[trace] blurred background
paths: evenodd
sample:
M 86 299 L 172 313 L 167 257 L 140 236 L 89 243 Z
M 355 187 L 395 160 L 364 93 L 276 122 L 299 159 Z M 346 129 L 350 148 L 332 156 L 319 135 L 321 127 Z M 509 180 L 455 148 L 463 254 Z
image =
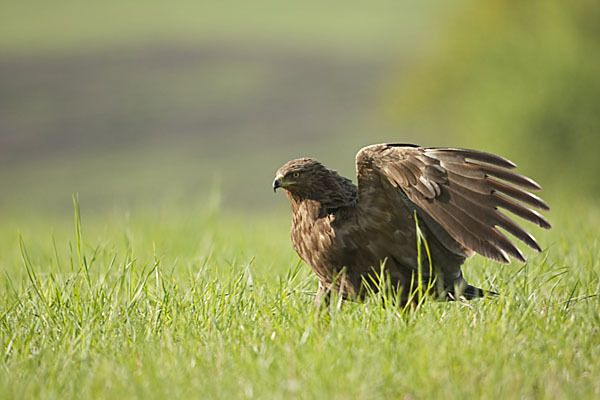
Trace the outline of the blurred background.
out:
M 85 211 L 119 210 L 154 204 L 185 208 L 191 205 L 254 211 L 286 210 L 288 201 L 272 193 L 271 184 L 275 170 L 292 157 L 311 156 L 353 178 L 355 153 L 364 145 L 386 141 L 475 148 L 504 155 L 519 164 L 520 171 L 536 178 L 545 187 L 544 198 L 591 201 L 600 194 L 600 23 L 600 3 L 596 0 L 562 1 L 558 0 L 422 1 L 327 2 L 306 0 L 298 4 L 273 0 L 237 1 L 122 1 L 84 2 L 72 0 L 40 1 L 0 2 L 0 215 L 18 217 L 72 213 L 71 193 L 78 192 Z

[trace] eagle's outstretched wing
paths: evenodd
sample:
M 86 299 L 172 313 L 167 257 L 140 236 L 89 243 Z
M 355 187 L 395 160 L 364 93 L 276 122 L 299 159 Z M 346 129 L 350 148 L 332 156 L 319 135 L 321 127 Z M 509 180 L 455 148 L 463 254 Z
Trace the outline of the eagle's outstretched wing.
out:
M 533 236 L 502 212 L 499 207 L 547 229 L 551 226 L 537 210 L 549 210 L 548 206 L 543 200 L 527 191 L 536 191 L 542 188 L 531 179 L 510 171 L 517 166 L 510 161 L 496 155 L 472 150 L 449 148 L 426 148 L 402 144 L 380 144 L 366 147 L 360 150 L 356 157 L 359 188 L 358 193 L 358 202 L 367 205 L 374 202 L 374 196 L 390 199 L 401 198 L 409 209 L 413 207 L 425 216 L 424 221 L 431 220 L 440 225 L 431 229 L 438 239 L 456 253 L 456 243 L 450 243 L 448 235 L 457 242 L 464 254 L 470 255 L 473 251 L 489 258 L 505 263 L 510 263 L 509 255 L 521 261 L 526 261 L 521 251 L 499 228 L 503 229 L 537 251 L 542 250 Z M 381 188 L 388 188 L 381 194 Z

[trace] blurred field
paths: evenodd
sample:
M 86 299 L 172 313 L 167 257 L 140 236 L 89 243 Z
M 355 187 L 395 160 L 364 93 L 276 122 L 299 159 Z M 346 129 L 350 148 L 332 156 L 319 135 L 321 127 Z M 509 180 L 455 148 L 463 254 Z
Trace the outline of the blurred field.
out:
M 273 171 L 287 159 L 303 155 L 328 156 L 330 163 L 345 160 L 339 167 L 352 174 L 352 158 L 358 148 L 378 139 L 372 125 L 381 86 L 400 60 L 430 38 L 424 31 L 434 31 L 444 9 L 401 5 L 391 2 L 377 2 L 367 6 L 344 7 L 342 3 L 305 3 L 292 8 L 273 1 L 255 1 L 251 7 L 235 2 L 182 2 L 176 5 L 156 2 L 122 4 L 107 2 L 93 6 L 67 0 L 53 5 L 52 10 L 38 2 L 12 3 L 0 17 L 0 91 L 5 94 L 0 107 L 0 186 L 7 189 L 0 198 L 0 206 L 6 210 L 68 212 L 70 193 L 78 192 L 85 204 L 103 209 L 151 202 L 162 203 L 187 196 L 205 197 L 219 181 L 227 204 L 252 208 L 265 202 Z
M 600 54 L 599 5 L 591 0 L 571 4 L 555 0 L 518 3 L 509 0 L 442 2 L 304 2 L 294 5 L 269 0 L 210 2 L 118 2 L 86 3 L 69 0 L 48 3 L 33 1 L 0 4 L 0 348 L 0 398 L 482 398 L 592 398 L 600 396 L 599 336 L 600 314 L 599 235 L 600 218 L 597 150 L 600 146 Z M 473 147 L 507 156 L 543 185 L 553 231 L 534 230 L 545 252 L 529 254 L 527 265 L 500 266 L 477 256 L 467 262 L 464 273 L 473 284 L 501 292 L 500 299 L 450 304 L 429 302 L 407 315 L 374 299 L 333 309 L 328 317 L 316 319 L 310 307 L 317 281 L 291 250 L 286 200 L 270 188 L 275 169 L 291 158 L 310 155 L 353 178 L 353 156 L 361 146 L 386 140 L 427 145 Z M 82 215 L 80 230 L 73 223 L 72 193 L 79 193 Z
M 262 48 L 258 45 L 205 45 L 195 47 L 160 46 L 153 48 L 111 50 L 68 57 L 60 56 L 34 57 L 0 64 L 3 76 L 13 76 L 0 89 L 14 97 L 2 112 L 3 137 L 0 153 L 5 167 L 1 182 L 16 189 L 2 195 L 5 205 L 19 203 L 42 209 L 62 203 L 68 205 L 68 193 L 79 192 L 84 200 L 98 206 L 109 204 L 126 205 L 128 200 L 167 201 L 178 195 L 207 195 L 215 179 L 220 179 L 232 204 L 254 206 L 269 192 L 273 172 L 287 157 L 300 156 L 299 149 L 310 152 L 315 142 L 330 145 L 346 134 L 358 135 L 356 124 L 361 124 L 372 100 L 373 84 L 355 79 L 366 74 L 378 75 L 383 68 L 381 61 L 359 61 L 316 51 L 309 53 L 284 49 Z M 251 193 L 236 201 L 234 192 Z M 350 168 L 354 149 L 350 148 L 347 164 Z
M 263 42 L 337 49 L 357 53 L 390 50 L 399 44 L 415 43 L 425 30 L 435 32 L 440 19 L 451 9 L 442 1 L 422 5 L 379 0 L 366 4 L 331 1 L 326 3 L 310 0 L 297 4 L 288 4 L 272 0 L 256 0 L 251 5 L 235 0 L 217 2 L 180 0 L 170 4 L 154 0 L 139 2 L 106 1 L 101 4 L 86 4 L 73 0 L 61 0 L 54 3 L 54 8 L 46 7 L 44 2 L 34 0 L 26 2 L 3 4 L 0 44 L 4 50 L 14 53 L 73 50 L 120 45 L 126 42 L 148 43 L 154 41 L 163 41 L 195 43 L 208 39 L 238 41 L 244 38 Z M 453 7 L 467 3 L 462 1 Z

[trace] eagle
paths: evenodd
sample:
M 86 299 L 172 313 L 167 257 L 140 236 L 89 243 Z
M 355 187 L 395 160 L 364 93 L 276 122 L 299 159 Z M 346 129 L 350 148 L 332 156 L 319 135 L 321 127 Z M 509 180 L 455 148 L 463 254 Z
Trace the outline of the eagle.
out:
M 381 288 L 381 277 L 401 294 L 401 300 L 406 304 L 416 283 L 429 284 L 440 297 L 449 300 L 460 298 L 473 299 L 496 293 L 468 285 L 460 268 L 466 259 L 476 253 L 507 265 L 511 257 L 521 262 L 526 261 L 523 253 L 504 232 L 508 233 L 538 252 L 542 250 L 535 238 L 504 212 L 509 212 L 546 229 L 552 228 L 550 224 L 539 212 L 549 210 L 547 203 L 530 191 L 541 191 L 541 186 L 532 179 L 512 171 L 517 166 L 507 159 L 493 154 L 469 149 L 425 147 L 409 144 L 387 143 L 365 146 L 356 155 L 357 184 L 310 157 L 291 160 L 278 169 L 273 184 L 273 189 L 283 188 L 291 206 L 291 239 L 294 248 L 302 260 L 310 266 L 318 278 L 319 284 L 314 304 L 318 306 L 329 301 L 331 291 L 336 291 L 344 299 L 358 299 Z

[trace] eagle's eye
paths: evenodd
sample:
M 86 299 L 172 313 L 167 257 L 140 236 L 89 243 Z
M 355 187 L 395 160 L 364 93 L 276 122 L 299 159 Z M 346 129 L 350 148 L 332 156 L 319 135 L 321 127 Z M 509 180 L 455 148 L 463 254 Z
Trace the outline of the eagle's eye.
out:
M 295 178 L 297 178 L 301 175 L 300 174 L 299 172 L 295 172 L 291 175 Z

